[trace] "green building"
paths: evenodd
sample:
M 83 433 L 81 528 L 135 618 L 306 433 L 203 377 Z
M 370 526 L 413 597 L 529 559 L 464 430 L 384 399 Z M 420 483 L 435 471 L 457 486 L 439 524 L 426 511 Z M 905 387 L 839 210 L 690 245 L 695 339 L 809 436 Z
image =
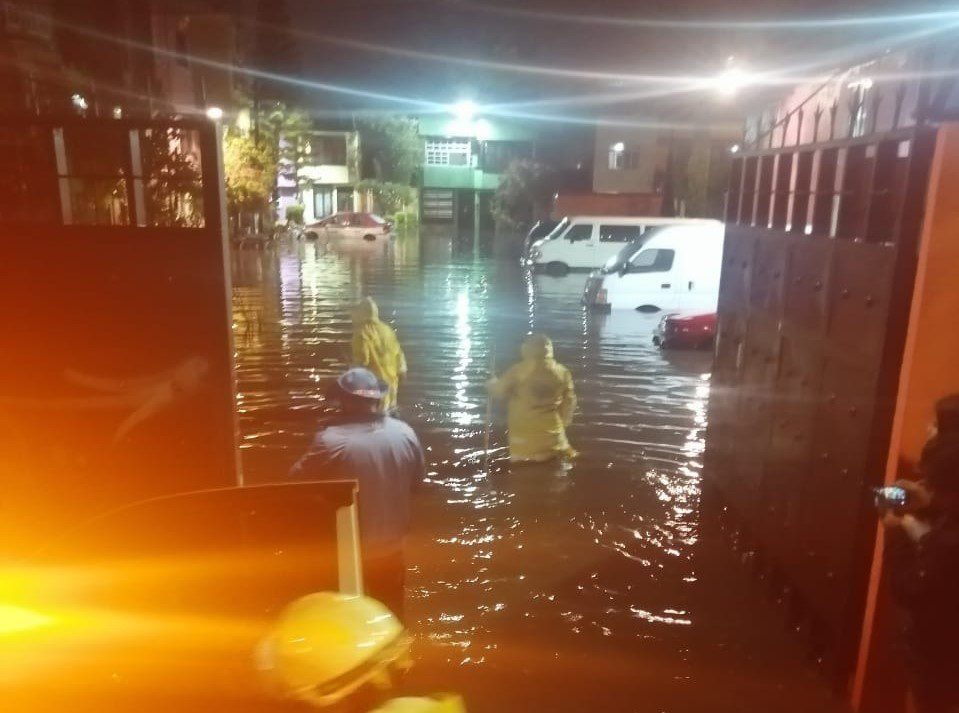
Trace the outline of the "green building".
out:
M 502 173 L 513 160 L 532 157 L 534 152 L 533 135 L 528 124 L 492 117 L 474 116 L 471 106 L 461 103 L 454 114 L 420 116 L 419 133 L 423 140 L 422 179 L 420 208 L 422 225 L 455 229 L 458 234 L 477 234 L 494 229 L 490 205 Z

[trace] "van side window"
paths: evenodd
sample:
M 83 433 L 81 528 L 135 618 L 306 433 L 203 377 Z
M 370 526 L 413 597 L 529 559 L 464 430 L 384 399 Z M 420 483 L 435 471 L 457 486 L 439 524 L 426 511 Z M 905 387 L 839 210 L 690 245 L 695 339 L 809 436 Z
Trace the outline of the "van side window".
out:
M 569 228 L 563 237 L 571 242 L 589 240 L 592 234 L 592 225 L 588 224 L 575 224 Z
M 629 273 L 637 273 L 668 272 L 672 267 L 675 255 L 675 251 L 670 249 L 649 249 L 642 250 L 635 255 L 630 262 Z
M 600 242 L 618 242 L 625 243 L 641 236 L 643 231 L 642 226 L 636 225 L 600 225 Z

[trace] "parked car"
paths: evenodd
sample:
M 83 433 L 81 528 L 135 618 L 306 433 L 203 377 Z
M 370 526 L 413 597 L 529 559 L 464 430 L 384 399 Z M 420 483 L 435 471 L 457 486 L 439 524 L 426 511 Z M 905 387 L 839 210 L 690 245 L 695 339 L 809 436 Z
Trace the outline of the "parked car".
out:
M 390 238 L 392 234 L 392 223 L 374 213 L 365 213 L 343 212 L 336 213 L 304 227 L 304 236 L 309 240 L 327 240 L 336 242 L 363 243 L 374 244 Z
M 625 247 L 601 269 L 590 276 L 584 289 L 583 302 L 588 307 L 602 310 L 625 309 L 652 312 L 663 310 L 680 310 L 687 314 L 714 312 L 717 306 L 724 240 L 724 226 L 721 222 L 703 220 L 692 223 L 664 226 Z
M 533 225 L 527 234 L 523 246 L 522 255 L 524 262 L 529 252 L 530 246 L 535 242 L 546 237 L 559 225 L 560 221 L 547 218 L 539 220 Z
M 665 225 L 688 224 L 698 224 L 705 221 L 694 219 L 652 217 L 604 216 L 571 216 L 563 219 L 549 235 L 531 244 L 526 259 L 526 264 L 556 276 L 562 276 L 573 270 L 589 270 L 599 268 L 616 255 L 627 245 L 638 240 L 651 228 Z
M 652 340 L 654 344 L 664 349 L 704 349 L 712 346 L 715 338 L 717 316 L 715 312 L 697 314 L 668 314 L 662 318 L 653 334 Z

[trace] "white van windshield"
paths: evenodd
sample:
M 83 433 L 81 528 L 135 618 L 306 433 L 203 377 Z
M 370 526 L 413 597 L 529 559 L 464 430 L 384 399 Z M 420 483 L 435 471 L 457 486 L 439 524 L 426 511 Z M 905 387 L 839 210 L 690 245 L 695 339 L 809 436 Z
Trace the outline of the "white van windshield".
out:
M 546 240 L 552 240 L 558 237 L 566 228 L 569 224 L 569 218 L 567 217 L 561 220 L 543 239 Z
M 663 225 L 650 228 L 638 238 L 632 241 L 625 246 L 615 255 L 606 262 L 601 270 L 605 274 L 609 274 L 622 271 L 622 270 L 650 239 L 670 226 Z

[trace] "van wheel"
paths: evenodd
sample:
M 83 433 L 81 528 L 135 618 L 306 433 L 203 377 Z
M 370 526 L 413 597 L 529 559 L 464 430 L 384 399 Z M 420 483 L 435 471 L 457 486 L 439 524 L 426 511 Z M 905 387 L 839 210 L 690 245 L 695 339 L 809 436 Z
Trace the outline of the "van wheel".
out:
M 545 269 L 548 275 L 559 277 L 567 275 L 569 272 L 569 267 L 566 263 L 558 261 L 548 262 Z
M 363 240 L 367 242 L 373 242 L 376 240 L 376 236 L 371 234 L 367 234 L 363 236 Z
M 659 312 L 660 308 L 654 305 L 645 304 L 647 305 L 642 305 L 637 307 L 636 311 L 643 313 L 652 313 Z

